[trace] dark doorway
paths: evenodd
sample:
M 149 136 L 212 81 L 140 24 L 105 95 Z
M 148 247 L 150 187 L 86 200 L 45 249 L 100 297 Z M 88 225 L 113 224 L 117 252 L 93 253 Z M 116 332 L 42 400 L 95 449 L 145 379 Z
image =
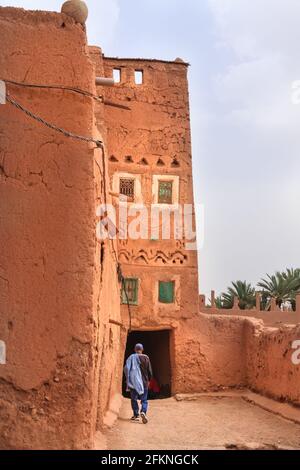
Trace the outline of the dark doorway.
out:
M 149 398 L 166 398 L 171 396 L 171 372 L 170 349 L 170 330 L 162 330 L 158 331 L 133 331 L 128 334 L 125 356 L 125 361 L 134 351 L 135 344 L 142 343 L 144 347 L 144 353 L 148 355 L 152 365 L 153 375 L 158 384 L 160 389 L 159 393 L 155 394 L 149 393 Z M 130 395 L 126 391 L 125 377 L 123 375 L 123 395 L 127 397 Z

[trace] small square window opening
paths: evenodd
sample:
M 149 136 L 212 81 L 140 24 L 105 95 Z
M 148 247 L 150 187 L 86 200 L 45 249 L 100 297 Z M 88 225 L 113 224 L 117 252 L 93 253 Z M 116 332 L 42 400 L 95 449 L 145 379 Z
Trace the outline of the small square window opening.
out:
M 113 78 L 115 83 L 120 83 L 121 81 L 121 69 L 116 68 L 114 69 L 113 70 Z

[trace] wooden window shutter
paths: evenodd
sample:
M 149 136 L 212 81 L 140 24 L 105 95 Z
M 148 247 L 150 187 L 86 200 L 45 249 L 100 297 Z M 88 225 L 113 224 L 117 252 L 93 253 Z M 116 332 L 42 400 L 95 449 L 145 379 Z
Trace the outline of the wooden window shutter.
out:
M 165 281 L 159 281 L 159 302 L 164 303 L 174 303 L 175 282 L 173 281 L 163 282 Z

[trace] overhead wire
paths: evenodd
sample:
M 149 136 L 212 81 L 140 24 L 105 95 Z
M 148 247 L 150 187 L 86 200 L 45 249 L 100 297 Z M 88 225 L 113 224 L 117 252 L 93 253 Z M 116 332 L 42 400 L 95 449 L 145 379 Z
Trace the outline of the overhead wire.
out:
M 117 107 L 121 109 L 130 110 L 128 106 L 105 99 L 102 95 L 96 95 L 88 91 L 80 89 L 76 87 L 67 86 L 61 85 L 52 85 L 36 84 L 20 82 L 12 80 L 0 78 L 0 81 L 13 85 L 23 87 L 31 88 L 46 89 L 50 89 L 68 91 L 76 93 L 93 99 L 97 101 L 101 102 L 105 105 L 111 106 L 113 107 Z
M 23 112 L 28 116 L 40 123 L 55 131 L 65 135 L 67 137 L 82 141 L 95 143 L 97 147 L 103 147 L 103 142 L 92 137 L 88 137 L 76 134 L 50 123 L 26 108 L 18 102 L 8 94 L 6 94 L 6 100 L 15 107 Z
M 0 78 L 0 80 L 4 81 L 4 82 L 12 85 L 30 88 L 50 89 L 61 90 L 70 91 L 76 93 L 89 97 L 101 102 L 103 98 L 103 96 L 102 95 L 98 96 L 88 91 L 80 89 L 76 87 L 73 87 L 61 85 L 52 85 L 36 84 L 20 82 L 12 80 Z

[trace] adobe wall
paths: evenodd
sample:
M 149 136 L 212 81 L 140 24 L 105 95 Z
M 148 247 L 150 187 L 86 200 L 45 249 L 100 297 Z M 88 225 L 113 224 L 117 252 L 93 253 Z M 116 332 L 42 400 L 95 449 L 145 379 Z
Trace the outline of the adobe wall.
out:
M 280 400 L 288 401 L 300 405 L 300 365 L 295 365 L 292 360 L 292 356 L 295 351 L 292 347 L 294 341 L 300 340 L 300 326 L 285 325 L 275 328 L 266 327 L 261 320 L 250 319 L 239 316 L 212 315 L 200 313 L 198 318 L 181 322 L 177 332 L 175 329 L 175 345 L 176 380 L 174 388 L 175 393 L 185 393 L 213 391 L 229 387 L 247 387 L 265 395 Z
M 101 162 L 101 150 L 95 150 L 95 145 L 70 139 L 34 121 L 10 105 L 0 105 L 0 339 L 7 344 L 7 364 L 0 366 L 0 448 L 61 448 L 88 448 L 92 446 L 97 421 L 101 426 L 110 399 L 115 393 L 118 376 L 115 372 L 117 357 L 110 353 L 119 349 L 120 328 L 109 323 L 109 319 L 119 319 L 119 288 L 110 245 L 106 241 L 102 247 L 96 240 L 96 205 L 103 200 L 103 184 L 95 158 Z M 41 84 L 58 84 L 95 92 L 95 70 L 89 56 L 84 29 L 63 14 L 44 12 L 33 12 L 10 8 L 0 8 L 0 28 L 1 50 L 0 63 L 1 77 L 22 82 Z M 22 88 L 9 85 L 8 92 L 21 104 L 51 122 L 80 135 L 101 137 L 95 125 L 93 100 L 67 91 Z
M 296 295 L 296 310 L 294 311 L 287 310 L 283 311 L 277 306 L 274 298 L 272 301 L 270 310 L 261 310 L 260 301 L 260 297 L 257 298 L 257 305 L 251 309 L 241 310 L 238 304 L 238 300 L 236 297 L 234 307 L 230 309 L 221 309 L 214 306 L 206 306 L 205 301 L 205 295 L 199 295 L 199 311 L 210 315 L 229 316 L 235 317 L 236 316 L 241 316 L 247 318 L 254 318 L 263 321 L 266 326 L 279 326 L 280 324 L 291 325 L 296 325 L 300 324 L 300 295 Z M 214 292 L 213 290 L 211 298 L 214 299 Z
M 237 318 L 229 318 L 225 320 L 221 317 L 201 314 L 196 318 L 181 322 L 175 334 L 175 342 L 174 346 L 175 356 L 175 374 L 174 393 L 186 393 L 210 391 L 218 390 L 221 387 L 233 387 L 246 385 L 246 371 L 245 367 L 246 353 L 244 337 L 244 323 Z

